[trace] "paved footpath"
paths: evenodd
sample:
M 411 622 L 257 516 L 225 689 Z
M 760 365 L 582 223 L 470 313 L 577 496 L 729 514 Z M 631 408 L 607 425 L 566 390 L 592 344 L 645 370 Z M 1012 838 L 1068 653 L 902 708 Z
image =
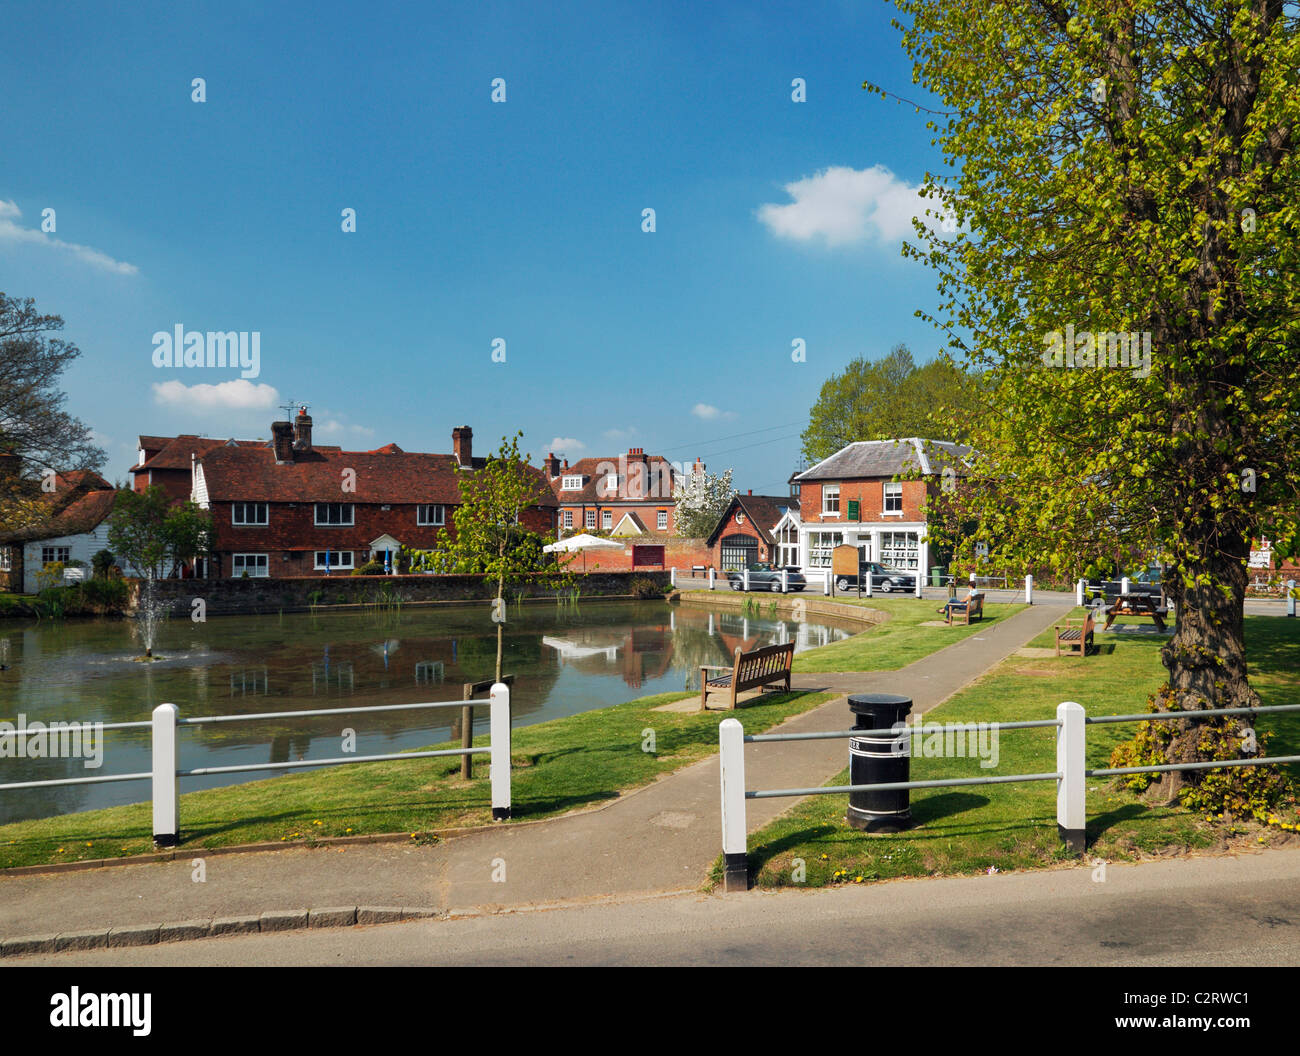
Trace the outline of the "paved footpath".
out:
M 718 763 L 715 755 L 622 797 L 602 809 L 533 823 L 506 825 L 428 846 L 376 844 L 209 856 L 205 859 L 206 882 L 193 882 L 190 856 L 176 861 L 69 872 L 0 877 L 0 940 L 57 935 L 69 937 L 60 946 L 101 945 L 105 928 L 140 929 L 191 921 L 194 935 L 213 919 L 229 919 L 231 930 L 258 930 L 257 918 L 281 912 L 262 921 L 260 930 L 303 926 L 303 910 L 341 909 L 342 916 L 322 913 L 310 923 L 347 923 L 348 908 L 388 907 L 393 920 L 403 906 L 409 915 L 438 915 L 498 910 L 518 906 L 699 889 L 720 848 Z M 842 694 L 854 692 L 898 692 L 912 696 L 915 712 L 932 709 L 1061 618 L 1061 604 L 1038 604 L 897 671 L 794 675 L 796 688 L 838 692 L 834 699 L 781 725 L 782 733 L 846 729 L 853 724 Z M 746 781 L 752 787 L 807 787 L 823 783 L 846 766 L 847 750 L 843 739 L 747 746 Z M 783 799 L 749 801 L 748 821 L 751 832 L 797 802 Z M 1044 701 L 1045 716 L 1057 702 Z

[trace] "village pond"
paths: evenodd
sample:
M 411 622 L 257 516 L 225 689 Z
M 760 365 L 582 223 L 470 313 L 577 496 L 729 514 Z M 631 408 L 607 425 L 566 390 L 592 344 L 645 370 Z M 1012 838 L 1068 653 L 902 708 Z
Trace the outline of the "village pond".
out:
M 76 621 L 0 626 L 0 722 L 110 722 L 145 721 L 158 703 L 173 702 L 183 718 L 460 700 L 463 684 L 494 677 L 496 631 L 485 605 L 214 618 L 202 623 L 173 618 L 159 626 L 153 663 L 139 662 L 140 638 L 131 621 Z M 700 665 L 728 665 L 736 646 L 747 650 L 793 639 L 797 652 L 847 638 L 861 627 L 819 615 L 815 624 L 726 609 L 622 601 L 510 606 L 504 640 L 504 670 L 516 676 L 512 694 L 513 725 L 524 725 L 597 709 L 653 694 L 699 688 Z M 346 730 L 353 730 L 356 755 L 392 753 L 459 737 L 460 708 L 227 723 L 181 728 L 180 767 L 188 768 L 340 757 Z M 150 769 L 149 730 L 103 731 L 101 766 L 85 758 L 18 758 L 11 754 L 16 737 L 0 748 L 0 783 L 145 772 Z M 147 780 L 0 791 L 0 823 L 141 801 L 149 796 Z M 265 779 L 279 770 L 182 779 L 182 791 Z M 487 731 L 486 705 L 475 709 L 475 733 Z

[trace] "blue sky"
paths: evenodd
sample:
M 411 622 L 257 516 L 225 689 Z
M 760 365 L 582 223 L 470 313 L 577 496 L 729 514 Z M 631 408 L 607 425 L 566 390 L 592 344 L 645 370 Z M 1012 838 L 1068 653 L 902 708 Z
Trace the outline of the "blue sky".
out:
M 32 4 L 6 13 L 6 58 L 0 69 L 0 289 L 60 316 L 83 355 L 65 377 L 68 410 L 90 424 L 110 456 L 106 476 L 125 480 L 138 433 L 266 437 L 282 402 L 309 402 L 319 442 L 366 450 L 393 440 L 408 450 L 449 451 L 452 426 L 471 424 L 478 454 L 520 428 L 531 455 L 606 456 L 637 446 L 685 463 L 701 455 L 712 472 L 733 466 L 736 487 L 782 494 L 821 382 L 857 355 L 877 356 L 904 340 L 922 362 L 940 350 L 940 335 L 912 313 L 936 305 L 934 273 L 899 256 L 924 174 L 942 163 L 919 114 L 861 90 L 865 78 L 920 99 L 885 2 L 775 4 L 267 4 L 224 1 L 192 4 Z M 153 334 L 175 328 L 260 332 L 260 371 L 155 367 Z M 356 233 L 341 231 L 343 209 L 356 209 Z M 791 101 L 795 77 L 805 78 L 807 102 Z M 505 102 L 491 101 L 493 78 L 505 79 Z M 806 342 L 806 362 L 791 362 L 793 340 Z M 644 208 L 655 209 L 655 232 L 641 230 Z M 55 209 L 55 232 L 41 231 L 44 209 Z M 492 362 L 493 339 L 505 340 L 505 362 Z M 191 100 L 196 77 L 205 79 L 206 102 Z

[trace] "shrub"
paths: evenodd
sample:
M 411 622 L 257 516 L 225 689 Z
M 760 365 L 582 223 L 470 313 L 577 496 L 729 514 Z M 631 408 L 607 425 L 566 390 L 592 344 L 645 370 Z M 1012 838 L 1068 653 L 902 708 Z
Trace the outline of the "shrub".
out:
M 644 577 L 636 577 L 629 583 L 629 592 L 639 598 L 645 599 L 662 598 L 670 588 L 663 586 L 651 579 Z
M 1294 797 L 1294 789 L 1287 775 L 1273 767 L 1258 765 L 1185 772 L 1187 783 L 1180 791 L 1179 800 L 1182 805 L 1206 815 L 1228 814 L 1239 819 L 1252 818 L 1267 823 L 1275 816 L 1280 805 Z M 1176 721 L 1161 720 L 1141 722 L 1134 737 L 1113 749 L 1110 764 L 1112 768 L 1169 764 L 1168 750 L 1175 732 Z M 1214 762 L 1254 757 L 1243 750 L 1242 724 L 1240 716 L 1218 716 L 1202 721 L 1198 750 Z M 1167 683 L 1148 699 L 1148 711 L 1181 711 Z M 1145 791 L 1161 775 L 1146 773 L 1120 776 L 1122 787 L 1138 792 Z M 1267 732 L 1255 732 L 1257 756 L 1264 756 L 1270 736 Z
M 115 557 L 113 553 L 106 549 L 102 549 L 93 555 L 91 561 L 94 577 L 101 579 L 107 578 L 111 569 L 114 565 Z
M 352 576 L 367 576 L 380 575 L 384 574 L 384 566 L 382 562 L 372 561 L 353 569 Z

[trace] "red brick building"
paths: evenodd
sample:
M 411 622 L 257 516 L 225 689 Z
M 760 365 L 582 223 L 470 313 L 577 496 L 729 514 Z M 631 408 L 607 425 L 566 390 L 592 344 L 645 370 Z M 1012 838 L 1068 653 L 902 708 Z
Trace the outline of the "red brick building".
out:
M 833 547 L 844 544 L 857 546 L 861 559 L 901 570 L 925 570 L 930 560 L 924 506 L 927 496 L 941 487 L 944 475 L 964 476 L 967 471 L 962 460 L 971 449 L 954 443 L 917 438 L 892 440 L 855 442 L 790 479 L 799 491 L 801 525 L 799 530 L 800 566 L 806 571 L 830 570 Z M 919 475 L 918 479 L 895 480 L 894 477 Z
M 456 466 L 481 468 L 486 460 L 472 456 L 472 430 L 467 426 L 452 430 L 452 454 L 409 453 L 394 444 L 363 452 L 313 445 L 311 417 L 302 410 L 293 422 L 273 422 L 270 445 L 221 443 L 196 456 L 193 484 L 194 500 L 213 515 L 213 561 L 205 574 L 215 577 L 307 577 L 333 573 L 346 574 L 372 560 L 393 563 L 402 547 L 431 550 L 454 538 L 453 511 L 461 503 Z M 551 537 L 556 523 L 556 501 L 541 471 L 537 471 L 538 503 L 523 513 L 522 525 Z
M 193 478 L 192 473 L 195 459 L 221 446 L 265 446 L 265 441 L 253 441 L 202 437 L 190 434 L 183 434 L 176 437 L 139 436 L 139 462 L 129 470 L 133 476 L 133 490 L 142 493 L 154 485 L 162 487 L 175 503 L 191 499 Z
M 711 550 L 712 564 L 721 571 L 737 571 L 757 562 L 765 562 L 777 565 L 799 565 L 799 529 L 801 521 L 799 499 L 788 496 L 756 496 L 750 493 L 735 496 L 706 541 Z
M 642 536 L 662 540 L 676 533 L 674 495 L 682 474 L 672 463 L 660 456 L 646 455 L 642 448 L 631 448 L 626 454 L 607 458 L 584 458 L 571 465 L 550 453 L 544 463 L 559 510 L 559 528 L 562 536 L 592 532 L 601 532 L 619 536 Z M 703 473 L 705 467 L 697 459 L 692 472 Z

